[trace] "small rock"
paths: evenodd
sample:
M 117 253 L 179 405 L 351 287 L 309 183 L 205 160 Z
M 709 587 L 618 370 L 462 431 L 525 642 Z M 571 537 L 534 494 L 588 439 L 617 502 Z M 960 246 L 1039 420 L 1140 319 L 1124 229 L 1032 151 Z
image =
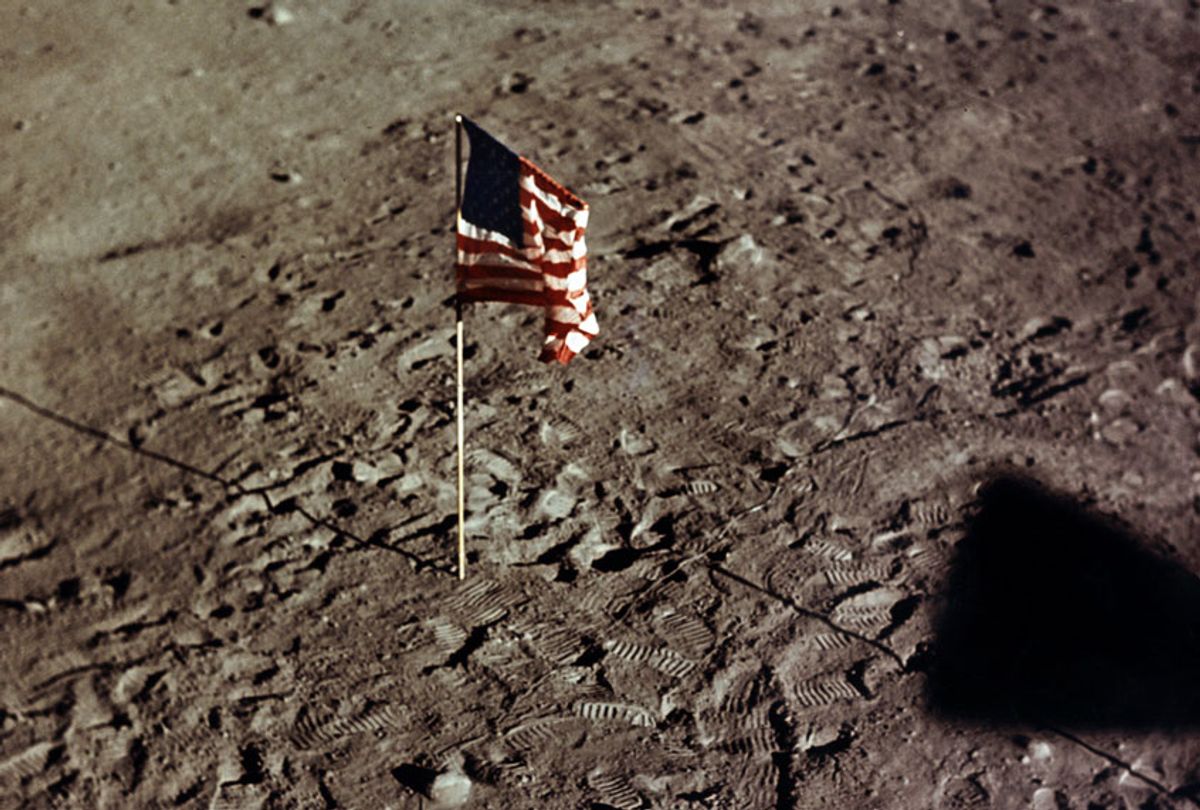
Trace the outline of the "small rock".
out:
M 1049 760 L 1053 755 L 1053 747 L 1048 743 L 1041 740 L 1035 740 L 1030 743 L 1027 748 L 1030 758 L 1034 761 L 1039 761 L 1043 762 Z
M 1131 420 L 1123 418 L 1118 418 L 1111 422 L 1100 430 L 1100 437 L 1106 442 L 1119 447 L 1126 445 L 1141 431 L 1138 425 Z
M 716 259 L 718 268 L 723 269 L 730 269 L 754 267 L 762 263 L 765 253 L 750 234 L 742 234 L 742 235 L 725 243 L 718 252 Z
M 798 736 L 797 743 L 798 750 L 803 751 L 813 748 L 825 746 L 836 741 L 840 734 L 840 726 L 835 723 L 822 724 L 817 722 L 809 722 Z
M 1196 343 L 1191 343 L 1185 350 L 1182 356 L 1181 363 L 1183 374 L 1183 378 L 1188 387 L 1194 390 L 1200 387 L 1200 344 Z
M 1019 338 L 1023 340 L 1033 340 L 1052 336 L 1071 329 L 1072 323 L 1070 319 L 1060 316 L 1038 316 L 1027 321 L 1019 332 Z
M 1042 787 L 1035 791 L 1033 795 L 1031 805 L 1034 810 L 1059 810 L 1060 806 L 1059 798 L 1054 790 L 1046 787 Z
M 643 455 L 652 452 L 656 449 L 656 444 L 650 439 L 638 433 L 622 428 L 619 438 L 621 449 L 626 453 L 633 456 Z
M 783 455 L 789 458 L 798 458 L 806 455 L 806 450 L 797 444 L 785 438 L 776 438 L 776 445 Z M 793 384 L 788 387 L 795 387 Z
M 472 785 L 471 780 L 463 774 L 452 772 L 438 774 L 429 789 L 429 798 L 439 806 L 444 807 L 456 807 L 464 805 L 469 799 Z
M 658 258 L 645 268 L 641 275 L 642 281 L 665 293 L 680 289 L 695 279 L 690 264 L 685 263 L 679 255 L 672 253 Z
M 844 379 L 833 374 L 825 374 L 822 380 L 822 387 L 820 393 L 820 398 L 828 400 L 837 400 L 844 399 L 850 396 L 850 391 L 846 381 Z
M 1098 401 L 1101 407 L 1107 412 L 1114 415 L 1124 412 L 1132 405 L 1132 398 L 1122 389 L 1109 389 L 1100 394 Z
M 1108 365 L 1105 370 L 1105 375 L 1113 385 L 1119 387 L 1129 385 L 1135 385 L 1141 378 L 1141 372 L 1139 366 L 1131 360 L 1118 360 Z
M 187 647 L 200 646 L 205 644 L 212 640 L 212 635 L 201 627 L 185 627 L 175 633 L 174 640 L 175 644 L 181 647 Z
M 1177 378 L 1167 378 L 1156 387 L 1155 394 L 1168 401 L 1181 406 L 1187 406 L 1194 403 L 1191 397 L 1183 384 Z
M 538 501 L 536 510 L 538 514 L 547 516 L 552 519 L 560 519 L 569 516 L 574 509 L 577 499 L 568 493 L 552 489 L 543 493 Z
M 1145 479 L 1141 474 L 1133 470 L 1126 470 L 1121 477 L 1121 482 L 1128 487 L 1132 489 L 1139 489 L 1145 485 Z

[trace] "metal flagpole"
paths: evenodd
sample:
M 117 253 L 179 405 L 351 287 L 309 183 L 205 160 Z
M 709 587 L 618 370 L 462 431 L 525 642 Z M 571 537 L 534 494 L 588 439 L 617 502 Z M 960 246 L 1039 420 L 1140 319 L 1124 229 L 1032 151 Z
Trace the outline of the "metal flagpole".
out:
M 465 501 L 464 496 L 464 399 L 463 366 L 464 348 L 463 307 L 456 280 L 455 306 L 456 318 L 456 342 L 457 392 L 456 410 L 457 424 L 457 532 L 458 554 L 458 576 L 460 580 L 465 579 L 466 558 L 464 532 Z M 462 183 L 462 116 L 455 114 L 456 242 L 459 222 L 461 218 Z

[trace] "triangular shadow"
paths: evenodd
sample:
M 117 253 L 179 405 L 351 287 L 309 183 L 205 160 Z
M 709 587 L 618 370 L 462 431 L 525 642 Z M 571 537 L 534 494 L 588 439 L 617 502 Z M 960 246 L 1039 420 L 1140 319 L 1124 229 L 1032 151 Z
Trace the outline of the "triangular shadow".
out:
M 954 563 L 929 665 L 928 703 L 934 713 L 963 720 L 1093 729 L 1175 729 L 1200 726 L 1200 580 L 1190 570 L 1152 551 L 1122 527 L 1025 477 L 1002 475 L 985 484 Z

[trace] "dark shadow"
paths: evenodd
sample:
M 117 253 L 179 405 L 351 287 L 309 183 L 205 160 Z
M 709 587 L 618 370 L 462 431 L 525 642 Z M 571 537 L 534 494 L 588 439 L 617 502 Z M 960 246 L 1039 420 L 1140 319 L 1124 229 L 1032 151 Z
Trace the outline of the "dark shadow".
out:
M 1090 729 L 1174 729 L 1200 726 L 1200 579 L 1182 565 L 1156 553 L 1116 523 L 1028 479 L 1002 475 L 986 485 L 958 551 L 929 664 L 928 698 L 932 710 L 944 716 L 970 720 Z
M 438 773 L 434 770 L 411 763 L 406 763 L 392 769 L 392 775 L 400 784 L 413 791 L 428 796 Z

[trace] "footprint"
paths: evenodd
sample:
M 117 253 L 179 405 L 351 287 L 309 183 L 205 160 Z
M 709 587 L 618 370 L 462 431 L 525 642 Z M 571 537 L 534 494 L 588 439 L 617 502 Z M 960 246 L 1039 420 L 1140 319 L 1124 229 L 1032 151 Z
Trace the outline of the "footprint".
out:
M 927 529 L 940 528 L 950 523 L 953 516 L 953 510 L 948 502 L 938 499 L 924 499 L 915 501 L 907 501 L 901 510 L 901 517 L 916 526 Z
M 468 582 L 447 599 L 446 605 L 449 610 L 463 616 L 468 626 L 476 627 L 494 624 L 507 616 L 510 608 L 515 607 L 520 601 L 520 597 L 494 582 L 482 579 L 477 579 Z
M 625 777 L 618 774 L 595 773 L 588 776 L 587 783 L 597 793 L 604 804 L 623 810 L 636 810 L 644 806 L 642 798 L 633 788 Z
M 851 606 L 839 606 L 832 615 L 832 619 L 839 625 L 868 629 L 880 629 L 890 623 L 891 611 L 891 605 L 855 605 Z
M 861 697 L 860 693 L 840 674 L 831 674 L 809 679 L 797 684 L 794 690 L 794 694 L 797 701 L 802 707 L 811 708 L 827 705 L 845 700 L 854 700 Z
M 821 574 L 827 584 L 836 587 L 850 587 L 871 582 L 883 582 L 889 580 L 893 575 L 893 564 L 886 562 L 877 562 L 857 565 L 839 564 L 826 568 Z
M 740 810 L 773 810 L 778 806 L 777 787 L 779 780 L 779 771 L 771 761 L 747 760 L 732 787 L 734 793 L 733 801 L 729 806 L 736 807 Z
M 943 579 L 949 572 L 951 561 L 949 555 L 939 547 L 928 545 L 915 545 L 907 549 L 902 559 L 905 570 L 914 578 Z
M 593 701 L 581 701 L 575 705 L 575 713 L 584 718 L 595 722 L 616 721 L 639 727 L 654 728 L 657 724 L 655 717 L 651 712 L 643 708 L 629 704 Z
M 0 762 L 0 784 L 19 782 L 32 777 L 46 769 L 57 757 L 56 752 L 61 752 L 61 746 L 53 742 L 41 742 L 28 747 L 22 751 Z
M 712 646 L 714 639 L 713 633 L 701 619 L 694 615 L 673 611 L 664 615 L 658 622 L 657 630 L 668 644 L 673 644 L 693 658 L 703 658 Z
M 554 748 L 560 745 L 562 740 L 562 726 L 568 722 L 568 718 L 558 717 L 543 717 L 527 721 L 508 730 L 503 737 L 507 744 L 518 751 L 528 753 Z
M 525 637 L 529 644 L 539 656 L 559 666 L 564 666 L 572 663 L 585 653 L 586 647 L 582 636 L 572 629 L 545 624 L 533 624 L 512 628 L 515 632 Z
M 852 637 L 842 633 L 817 633 L 802 637 L 797 643 L 797 647 L 804 650 L 815 650 L 821 652 L 830 652 L 848 647 L 856 642 Z
M 893 607 L 905 596 L 904 592 L 894 588 L 877 588 L 855 595 L 841 602 L 834 609 L 831 615 L 832 620 L 839 625 L 863 628 L 881 628 L 891 623 Z
M 752 718 L 757 727 L 760 718 L 765 725 L 765 716 L 760 709 L 761 696 L 764 686 L 763 675 L 757 662 L 750 661 L 721 671 L 713 679 L 713 698 L 719 705 L 721 714 L 743 718 Z
M 833 541 L 822 539 L 816 539 L 804 544 L 803 549 L 808 553 L 817 557 L 834 561 L 840 563 L 848 563 L 853 561 L 854 553 L 843 545 Z
M 268 790 L 264 785 L 235 783 L 229 782 L 218 785 L 209 805 L 209 810 L 259 810 L 265 806 L 268 796 Z
M 720 490 L 720 486 L 715 482 L 707 480 L 694 480 L 679 486 L 670 488 L 661 493 L 661 497 L 690 496 L 696 497 L 714 494 Z
M 460 650 L 466 642 L 469 636 L 465 629 L 452 621 L 442 616 L 435 616 L 427 621 L 428 628 L 432 631 L 434 644 L 438 651 L 442 654 L 443 660 L 447 660 Z
M 390 705 L 376 706 L 356 715 L 319 720 L 305 707 L 293 727 L 290 740 L 297 749 L 306 750 L 328 747 L 344 737 L 360 734 L 377 733 L 386 733 L 403 729 L 407 725 L 408 717 L 407 708 Z
M 718 749 L 726 753 L 741 757 L 769 757 L 780 750 L 774 729 L 767 727 L 751 729 L 747 734 L 732 737 L 723 740 L 716 745 Z
M 539 432 L 539 437 L 543 444 L 566 446 L 578 439 L 584 432 L 578 423 L 566 417 L 560 416 L 554 416 L 542 422 Z
M 645 664 L 656 670 L 675 678 L 684 678 L 696 669 L 696 663 L 670 650 L 652 647 L 622 640 L 609 640 L 604 643 L 603 647 L 612 656 L 634 663 Z
M 509 459 L 498 453 L 481 448 L 477 448 L 467 452 L 467 460 L 472 470 L 478 470 L 499 481 L 514 487 L 522 481 L 522 476 L 517 465 Z

